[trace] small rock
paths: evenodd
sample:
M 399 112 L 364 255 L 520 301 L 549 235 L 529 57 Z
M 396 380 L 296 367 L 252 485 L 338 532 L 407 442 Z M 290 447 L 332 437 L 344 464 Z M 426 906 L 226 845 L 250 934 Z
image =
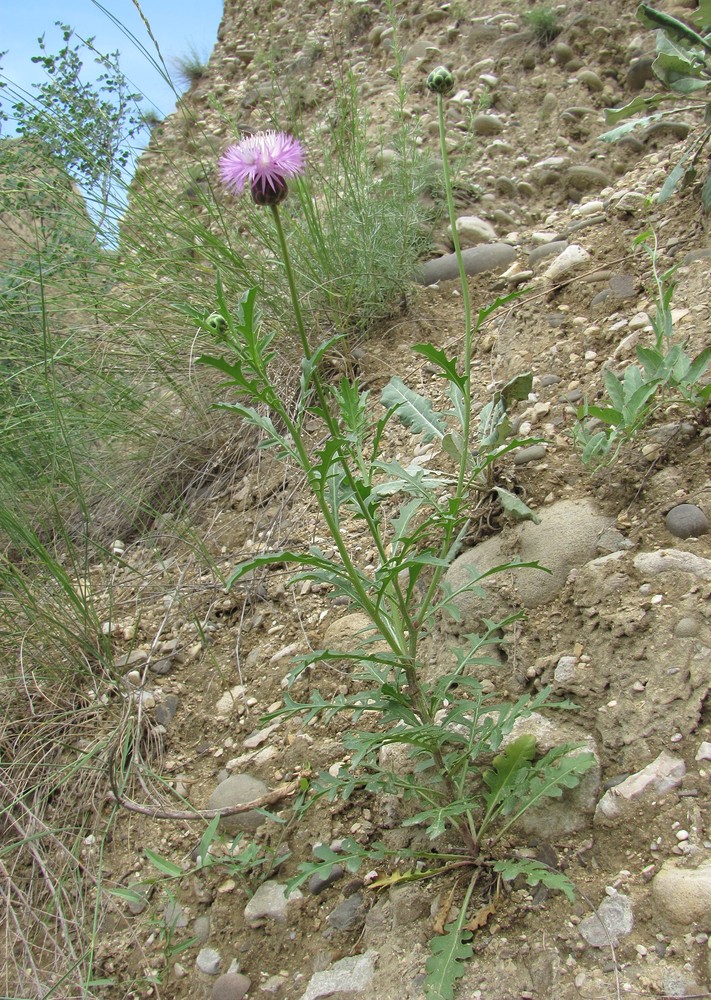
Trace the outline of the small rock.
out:
M 344 876 L 344 870 L 342 866 L 338 865 L 334 865 L 327 876 L 322 875 L 318 872 L 313 875 L 308 883 L 308 891 L 313 895 L 318 895 Z
M 166 726 L 173 720 L 179 705 L 179 700 L 177 696 L 173 694 L 164 695 L 163 701 L 155 708 L 156 721 L 161 725 Z
M 662 796 L 680 784 L 686 772 L 686 766 L 682 759 L 663 751 L 656 759 L 644 768 L 613 787 L 607 790 L 600 800 L 595 811 L 595 822 L 604 825 L 611 825 L 627 815 L 631 812 L 630 804 L 644 795 Z
M 497 239 L 497 233 L 493 226 L 485 220 L 477 216 L 462 216 L 456 219 L 456 228 L 462 244 L 468 246 L 475 246 L 484 243 L 489 243 Z
M 269 791 L 268 786 L 259 779 L 248 774 L 234 774 L 219 783 L 208 800 L 207 807 L 211 809 L 218 809 L 248 803 L 261 797 Z M 265 817 L 254 809 L 249 811 L 221 817 L 220 827 L 227 832 L 233 834 L 245 830 L 255 830 L 265 822 Z
M 695 759 L 698 761 L 702 761 L 711 760 L 711 742 L 703 741 L 699 746 Z
M 601 92 L 603 89 L 603 83 L 599 76 L 594 71 L 588 70 L 580 70 L 577 75 L 577 79 L 592 92 Z
M 147 659 L 147 654 L 146 650 L 136 649 L 129 653 L 115 657 L 113 663 L 117 670 L 125 671 L 139 664 L 144 664 Z
M 578 244 L 571 244 L 560 254 L 546 270 L 544 274 L 547 279 L 551 281 L 558 281 L 570 275 L 586 265 L 590 259 L 590 255 L 583 247 Z
M 624 894 L 616 893 L 605 898 L 594 915 L 585 919 L 580 923 L 579 928 L 581 934 L 588 944 L 596 948 L 613 947 L 617 946 L 620 937 L 628 935 L 633 929 L 634 920 L 631 899 Z
M 205 947 L 200 950 L 196 958 L 196 967 L 205 974 L 210 975 L 217 975 L 221 962 L 221 955 L 216 949 Z
M 218 718 L 229 718 L 238 705 L 244 703 L 245 689 L 243 685 L 235 685 L 228 691 L 224 692 L 218 700 L 215 706 L 215 713 Z
M 172 930 L 186 927 L 189 921 L 184 909 L 180 904 L 171 899 L 164 908 L 163 917 L 167 929 Z
M 674 636 L 681 638 L 692 638 L 698 635 L 701 626 L 698 620 L 693 617 L 689 616 L 680 619 L 674 629 Z
M 474 116 L 472 123 L 472 128 L 475 135 L 496 135 L 503 131 L 503 124 L 499 118 L 489 114 L 481 113 Z
M 569 246 L 568 242 L 564 240 L 555 240 L 536 247 L 529 253 L 528 260 L 528 266 L 532 268 L 541 260 L 549 256 L 555 255 L 558 256 Z
M 366 991 L 370 986 L 373 977 L 377 955 L 374 951 L 369 950 L 362 954 L 342 959 L 325 970 L 318 972 L 313 975 L 301 1000 L 317 1000 L 322 997 L 329 997 L 335 994 L 344 993 L 358 993 Z
M 566 172 L 566 178 L 569 187 L 577 191 L 600 190 L 608 186 L 611 182 L 611 178 L 601 170 L 595 167 L 588 165 L 575 165 L 569 167 Z
M 539 445 L 534 445 L 518 450 L 514 456 L 514 465 L 521 466 L 545 458 L 547 450 L 545 445 L 541 444 Z
M 211 1000 L 242 1000 L 249 990 L 251 986 L 251 980 L 246 976 L 240 973 L 227 973 L 220 976 L 214 983 L 211 994 Z
M 711 580 L 711 560 L 681 549 L 661 549 L 651 552 L 639 553 L 634 560 L 634 565 L 638 572 L 644 575 L 652 576 L 671 571 L 688 573 L 705 580 Z
M 362 893 L 356 892 L 341 903 L 327 916 L 326 921 L 331 928 L 337 931 L 343 931 L 350 930 L 363 924 L 366 914 L 365 901 Z
M 198 917 L 193 921 L 192 932 L 193 936 L 197 939 L 198 943 L 203 944 L 208 940 L 210 933 L 210 919 L 209 915 L 205 914 Z
M 516 258 L 516 252 L 511 245 L 499 243 L 493 243 L 465 249 L 462 254 L 465 271 L 468 275 L 474 275 L 491 271 L 504 271 Z M 419 284 L 430 285 L 442 280 L 450 280 L 459 277 L 459 270 L 456 254 L 452 253 L 427 262 L 420 269 L 416 277 Z
M 666 861 L 652 882 L 652 896 L 661 914 L 674 922 L 687 925 L 694 923 L 702 923 L 705 929 L 711 929 L 711 862 L 705 862 L 695 869 L 678 867 L 673 861 Z
M 708 519 L 702 510 L 694 504 L 684 503 L 676 506 L 667 513 L 665 523 L 667 530 L 676 537 L 684 539 L 691 537 L 698 537 L 708 532 Z
M 246 906 L 244 912 L 244 918 L 249 927 L 260 927 L 267 918 L 281 923 L 286 922 L 288 904 L 304 897 L 298 889 L 293 891 L 287 899 L 285 886 L 274 881 L 270 880 L 261 884 Z

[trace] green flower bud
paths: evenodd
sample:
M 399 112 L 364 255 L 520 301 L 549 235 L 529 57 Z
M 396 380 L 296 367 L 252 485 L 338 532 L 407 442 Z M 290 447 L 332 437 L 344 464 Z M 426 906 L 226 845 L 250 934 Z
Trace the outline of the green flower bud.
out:
M 205 319 L 205 325 L 212 331 L 219 336 L 223 336 L 227 330 L 227 323 L 224 317 L 219 312 L 213 312 Z
M 430 91 L 437 94 L 445 95 L 453 89 L 454 85 L 454 77 L 447 67 L 443 66 L 437 66 L 429 75 L 427 79 L 427 86 Z

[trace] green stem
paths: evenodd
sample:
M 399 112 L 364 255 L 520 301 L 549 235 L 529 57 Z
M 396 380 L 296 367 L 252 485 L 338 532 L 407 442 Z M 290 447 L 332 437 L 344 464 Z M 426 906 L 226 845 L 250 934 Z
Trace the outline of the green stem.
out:
M 471 362 L 473 350 L 473 332 L 472 313 L 469 286 L 456 225 L 456 218 L 448 154 L 446 146 L 446 139 L 443 95 L 438 93 L 437 100 L 440 146 L 443 168 L 443 176 L 453 243 L 458 265 L 465 320 L 464 349 L 464 399 L 462 432 L 463 446 L 460 459 L 457 489 L 457 497 L 461 498 L 463 491 L 468 462 L 469 439 L 471 420 Z
M 400 630 L 395 630 L 367 595 L 341 535 L 337 518 L 328 505 L 321 489 L 313 489 L 322 513 L 346 570 L 358 594 L 359 600 L 394 652 L 401 655 L 405 652 L 406 642 Z M 304 357 L 310 361 L 313 356 L 309 344 L 286 239 L 281 221 L 278 205 L 270 205 L 275 225 L 290 292 L 294 314 Z M 324 389 L 317 371 L 313 371 L 312 380 L 324 421 L 332 438 L 340 438 L 340 429 L 330 410 Z M 367 504 L 358 503 L 383 564 L 388 560 L 378 529 Z M 311 464 L 297 427 L 289 420 L 289 430 L 299 454 L 304 469 L 307 473 Z M 344 456 L 339 455 L 340 462 L 354 497 L 360 498 L 350 469 Z

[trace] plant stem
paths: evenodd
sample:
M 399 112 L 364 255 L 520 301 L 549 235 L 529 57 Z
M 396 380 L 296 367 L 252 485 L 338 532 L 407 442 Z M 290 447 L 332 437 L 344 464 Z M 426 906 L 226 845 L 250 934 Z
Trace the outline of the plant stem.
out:
M 461 500 L 468 463 L 470 426 L 471 422 L 471 363 L 473 348 L 473 329 L 471 304 L 469 286 L 456 225 L 456 218 L 446 140 L 443 94 L 437 93 L 437 102 L 440 146 L 443 168 L 443 177 L 453 243 L 458 265 L 465 320 L 464 347 L 464 385 L 463 392 L 464 398 L 462 432 L 463 444 L 460 458 L 457 488 L 457 498 Z
M 314 489 L 320 508 L 343 563 L 358 594 L 359 600 L 390 646 L 399 655 L 404 655 L 407 642 L 399 632 L 391 627 L 387 618 L 368 597 L 342 537 L 337 518 L 327 503 L 322 488 Z M 307 336 L 286 239 L 281 221 L 278 205 L 270 205 L 275 224 L 303 354 L 309 362 L 313 356 Z M 367 504 L 361 502 L 351 471 L 344 456 L 339 454 L 339 460 L 354 495 L 357 499 L 382 562 L 386 562 L 387 558 L 377 525 Z M 312 379 L 322 415 L 332 439 L 339 439 L 341 435 L 337 422 L 331 414 L 326 395 L 317 370 L 313 370 Z M 297 427 L 289 420 L 289 430 L 300 455 L 303 468 L 307 473 L 311 464 Z

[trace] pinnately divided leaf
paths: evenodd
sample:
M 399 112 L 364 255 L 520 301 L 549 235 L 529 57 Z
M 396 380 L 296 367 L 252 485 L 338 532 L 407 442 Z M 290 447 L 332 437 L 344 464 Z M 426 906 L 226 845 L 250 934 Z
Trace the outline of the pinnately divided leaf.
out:
M 397 407 L 396 414 L 402 423 L 416 433 L 422 433 L 425 443 L 436 438 L 441 440 L 446 432 L 446 426 L 439 416 L 433 409 L 429 400 L 410 389 L 400 378 L 394 377 L 384 388 L 381 395 L 381 402 L 387 408 Z
M 429 1000 L 454 1000 L 454 984 L 463 975 L 465 970 L 464 963 L 472 957 L 473 951 L 471 944 L 472 932 L 464 929 L 467 913 L 467 905 L 471 891 L 471 887 L 456 919 L 447 925 L 444 934 L 434 936 L 430 942 L 430 955 L 426 963 L 425 997 Z

